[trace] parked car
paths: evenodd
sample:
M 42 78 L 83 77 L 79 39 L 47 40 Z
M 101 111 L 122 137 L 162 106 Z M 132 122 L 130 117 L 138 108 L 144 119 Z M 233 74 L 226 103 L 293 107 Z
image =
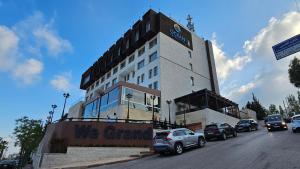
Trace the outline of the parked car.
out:
M 292 131 L 295 133 L 295 132 L 300 131 L 300 115 L 296 115 L 292 117 L 291 120 Z
M 17 161 L 15 160 L 3 160 L 1 161 L 0 162 L 0 169 L 16 169 L 17 167 Z
M 287 124 L 286 124 L 281 116 L 282 115 L 275 114 L 277 115 L 271 115 L 267 116 L 267 126 L 266 124 L 268 131 L 278 130 L 279 129 L 284 130 L 288 130 Z
M 154 151 L 160 153 L 160 154 L 173 153 L 180 154 L 184 151 L 182 150 L 192 147 L 204 147 L 206 142 L 205 138 L 203 133 L 196 133 L 188 129 L 184 128 L 178 128 L 180 129 L 164 130 L 156 132 L 156 134 L 154 138 L 154 143 L 153 148 L 154 146 Z
M 226 123 L 212 123 L 214 124 L 206 125 L 204 132 L 205 136 L 205 138 L 208 140 L 214 138 L 225 140 L 230 136 L 235 137 L 237 136 L 237 132 L 236 132 L 235 128 L 234 128 L 230 125 Z
M 236 131 L 238 132 L 243 131 L 247 131 L 249 132 L 253 130 L 257 130 L 258 128 L 258 123 L 253 119 L 241 119 L 237 124 L 235 127 Z

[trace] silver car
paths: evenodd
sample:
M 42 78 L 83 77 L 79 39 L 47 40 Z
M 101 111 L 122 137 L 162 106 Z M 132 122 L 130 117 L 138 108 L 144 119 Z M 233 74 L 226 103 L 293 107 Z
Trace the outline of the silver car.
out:
M 196 133 L 188 129 L 184 128 L 177 128 L 179 129 L 165 130 L 164 130 L 156 132 L 156 136 L 154 138 L 154 146 L 153 144 L 154 151 L 160 153 L 160 154 L 171 153 L 182 154 L 183 150 L 184 149 L 192 147 L 204 147 L 206 142 L 204 135 L 201 131 Z

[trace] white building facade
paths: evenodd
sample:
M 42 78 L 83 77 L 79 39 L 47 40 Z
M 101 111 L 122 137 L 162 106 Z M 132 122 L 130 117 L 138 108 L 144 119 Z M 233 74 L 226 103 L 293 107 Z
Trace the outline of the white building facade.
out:
M 130 91 L 136 91 L 131 100 L 129 106 L 132 112 L 138 107 L 142 110 L 151 112 L 154 108 L 151 109 L 151 106 L 155 107 L 155 114 L 156 118 L 162 120 L 170 118 L 171 122 L 176 121 L 176 113 L 180 109 L 175 101 L 176 98 L 205 89 L 219 95 L 219 89 L 212 47 L 211 42 L 199 37 L 194 33 L 161 13 L 157 13 L 150 9 L 143 17 L 143 19 L 135 23 L 132 28 L 125 33 L 124 37 L 120 38 L 109 50 L 82 75 L 81 85 L 81 89 L 86 90 L 86 98 L 81 115 L 89 118 L 92 111 L 93 117 L 108 117 L 112 114 L 116 115 L 120 118 L 125 118 L 127 101 L 126 94 L 127 89 L 122 88 L 130 88 Z M 111 105 L 110 98 L 114 95 L 109 93 L 115 89 L 119 85 L 119 92 L 114 92 L 116 104 Z M 149 113 L 143 118 L 142 111 L 140 115 L 129 117 L 135 119 L 139 118 L 146 119 L 153 118 Z M 103 103 L 107 103 L 105 111 L 101 111 L 101 105 L 103 108 Z M 106 109 L 114 109 L 107 114 Z M 167 101 L 171 101 L 170 110 Z M 151 95 L 156 96 L 152 101 Z M 108 93 L 108 97 L 104 97 Z M 68 113 L 72 116 L 72 112 Z

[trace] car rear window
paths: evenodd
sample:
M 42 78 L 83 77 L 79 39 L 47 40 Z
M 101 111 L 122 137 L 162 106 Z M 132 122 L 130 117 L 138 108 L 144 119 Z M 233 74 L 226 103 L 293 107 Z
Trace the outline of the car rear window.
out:
M 157 133 L 156 134 L 155 139 L 162 139 L 166 138 L 169 134 L 169 132 L 159 132 Z
M 249 123 L 249 120 L 241 120 L 237 123 L 240 124 L 244 124 Z
M 294 120 L 300 120 L 300 116 L 297 116 L 292 119 Z
M 269 116 L 268 119 L 268 121 L 281 121 L 281 116 Z
M 204 128 L 207 130 L 214 129 L 218 129 L 217 125 L 208 125 Z

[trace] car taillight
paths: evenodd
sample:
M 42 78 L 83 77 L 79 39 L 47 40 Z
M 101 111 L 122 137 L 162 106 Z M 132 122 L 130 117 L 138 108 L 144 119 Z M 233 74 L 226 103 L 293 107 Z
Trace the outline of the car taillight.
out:
M 168 141 L 173 140 L 171 138 L 167 137 L 163 140 Z

